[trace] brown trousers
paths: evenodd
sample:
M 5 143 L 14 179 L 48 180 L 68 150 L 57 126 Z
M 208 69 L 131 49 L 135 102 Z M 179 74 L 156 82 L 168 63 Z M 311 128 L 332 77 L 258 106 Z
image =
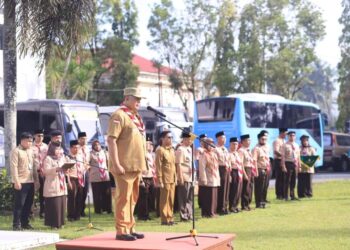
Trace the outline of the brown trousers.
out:
M 288 199 L 288 191 L 291 199 L 295 198 L 295 194 L 294 191 L 296 184 L 296 166 L 294 162 L 285 162 L 286 167 L 287 169 L 287 173 L 285 173 L 284 184 L 284 199 Z
M 138 219 L 145 219 L 149 218 L 149 213 L 151 209 L 150 198 L 151 192 L 151 188 L 153 185 L 153 178 L 143 178 L 144 185 L 140 185 L 139 190 L 139 196 L 137 204 L 137 211 Z
M 231 182 L 230 189 L 230 193 L 229 206 L 230 210 L 232 210 L 238 208 L 238 206 L 240 199 L 242 191 L 242 184 L 243 184 L 242 180 L 239 179 L 238 169 L 232 169 L 231 174 L 232 181 Z
M 180 218 L 183 220 L 188 220 L 192 219 L 192 214 L 193 196 L 193 192 L 192 183 L 190 182 L 186 182 L 182 185 L 178 185 L 177 193 L 177 197 L 179 208 Z
M 266 172 L 267 174 L 266 170 L 259 168 L 258 171 L 258 177 L 255 177 L 255 185 L 254 189 L 255 193 L 255 199 L 256 207 L 260 207 L 261 205 L 265 204 L 264 195 L 264 190 L 266 183 L 266 176 L 267 178 Z
M 298 185 L 297 183 L 298 197 L 301 198 L 308 197 L 312 197 L 312 173 L 299 173 L 298 176 Z
M 72 189 L 68 188 L 67 212 L 67 215 L 68 219 L 79 220 L 83 203 L 83 188 L 79 184 L 78 178 L 70 177 L 70 182 L 72 186 Z
M 241 205 L 242 209 L 249 207 L 251 194 L 252 190 L 251 187 L 252 173 L 252 169 L 250 168 L 245 168 L 245 171 L 247 175 L 248 179 L 249 180 L 243 179 L 242 193 L 241 200 Z
M 115 226 L 116 226 L 117 235 L 135 233 L 135 219 L 133 214 L 134 210 L 139 194 L 139 184 L 141 175 L 140 172 L 126 172 L 122 175 L 115 175 L 114 177 L 116 184 L 115 207 L 115 218 L 116 222 Z
M 201 190 L 202 194 L 202 199 L 201 213 L 202 217 L 212 217 L 216 215 L 217 205 L 218 187 L 216 187 L 202 186 Z
M 173 215 L 175 192 L 175 183 L 166 183 L 168 184 L 164 184 L 164 188 L 160 188 L 160 208 L 161 222 L 164 223 L 168 223 L 173 221 Z
M 284 193 L 283 189 L 284 185 L 284 178 L 285 173 L 282 171 L 281 164 L 281 160 L 279 159 L 274 159 L 274 167 L 276 179 L 275 182 L 275 192 L 276 196 L 278 199 L 282 199 L 284 197 Z
M 229 200 L 230 182 L 230 173 L 227 169 L 226 166 L 219 166 L 220 182 L 220 186 L 218 189 L 218 194 L 217 199 L 218 197 L 217 206 L 217 211 L 219 214 L 222 213 L 227 213 L 228 211 Z
M 95 213 L 100 213 L 104 212 L 111 213 L 112 211 L 111 189 L 111 186 L 110 181 L 103 181 L 101 182 L 91 182 L 92 191 L 93 195 L 93 200 Z

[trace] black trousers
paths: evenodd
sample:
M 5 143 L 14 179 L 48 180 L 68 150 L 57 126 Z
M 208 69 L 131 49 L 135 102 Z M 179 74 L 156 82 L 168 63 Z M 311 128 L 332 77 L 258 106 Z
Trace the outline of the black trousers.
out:
M 285 172 L 282 171 L 281 162 L 281 160 L 279 159 L 274 159 L 274 167 L 276 179 L 275 184 L 275 193 L 277 198 L 280 199 L 284 198 L 284 188 Z
M 264 190 L 266 183 L 266 170 L 258 168 L 258 175 L 259 176 L 255 177 L 255 198 L 256 207 L 258 207 L 264 204 L 265 203 L 264 196 Z
M 83 189 L 79 184 L 78 178 L 76 178 L 70 177 L 70 182 L 72 186 L 72 189 L 68 188 L 68 196 L 67 211 L 67 215 L 68 219 L 79 220 L 82 208 L 83 198 Z
M 312 174 L 310 173 L 299 173 L 298 176 L 298 186 L 297 184 L 298 196 L 299 198 L 310 197 L 312 197 Z
M 149 202 L 150 201 L 149 197 L 151 189 L 151 186 L 153 186 L 153 178 L 142 178 L 144 183 L 144 185 L 140 185 L 139 188 L 139 195 L 138 200 L 137 211 L 138 219 L 146 219 L 149 217 L 150 207 L 151 206 Z
M 87 170 L 84 175 L 84 187 L 82 189 L 82 198 L 81 213 L 82 217 L 85 213 L 86 203 L 85 204 L 88 192 L 89 184 L 89 176 Z
M 229 196 L 229 207 L 231 211 L 237 208 L 239 203 L 242 191 L 242 187 L 243 181 L 239 179 L 238 169 L 232 169 L 231 174 L 231 180 Z
M 32 183 L 21 183 L 22 187 L 21 190 L 18 190 L 14 189 L 14 197 L 13 218 L 13 226 L 16 227 L 23 226 L 27 226 L 29 223 L 29 217 L 31 209 L 33 203 L 34 193 L 34 184 Z
M 269 171 L 266 171 L 266 178 L 265 185 L 263 191 L 263 201 L 266 202 L 267 202 L 267 196 L 269 185 L 270 180 L 272 173 L 272 167 L 271 167 Z M 270 159 L 270 166 L 272 166 L 273 166 L 273 163 Z
M 295 194 L 294 191 L 296 183 L 296 166 L 294 162 L 286 162 L 285 164 L 287 169 L 287 173 L 285 174 L 284 185 L 284 199 L 288 199 L 288 192 L 291 199 L 295 198 Z
M 216 214 L 217 207 L 217 203 L 218 187 L 216 187 L 202 186 L 202 200 L 201 213 L 202 217 L 214 217 Z
M 94 209 L 95 213 L 100 213 L 104 212 L 111 213 L 112 211 L 111 189 L 111 186 L 110 181 L 103 181 L 101 182 L 92 182 L 91 184 L 93 196 Z
M 160 188 L 155 186 L 154 188 L 155 200 L 155 206 L 156 216 L 157 218 L 160 217 Z
M 229 199 L 230 181 L 229 183 L 230 177 L 230 173 L 227 169 L 226 166 L 219 166 L 220 182 L 220 187 L 218 188 L 217 203 L 217 213 L 227 213 L 228 211 Z
M 39 209 L 40 207 L 39 214 L 43 216 L 44 210 L 45 199 L 43 195 L 43 191 L 45 179 L 45 177 L 42 177 L 39 172 L 38 170 L 38 175 L 39 179 L 40 187 L 38 191 L 39 193 L 39 202 L 40 206 Z
M 177 196 L 179 207 L 180 218 L 183 220 L 188 220 L 192 219 L 192 212 L 193 196 L 193 192 L 192 183 L 190 182 L 186 182 L 182 185 L 178 185 L 178 191 Z
M 250 168 L 245 168 L 245 171 L 248 178 L 248 180 L 244 179 L 243 178 L 243 183 L 241 201 L 241 205 L 242 209 L 249 207 L 250 201 L 251 191 L 252 193 L 251 187 L 252 173 L 252 169 Z

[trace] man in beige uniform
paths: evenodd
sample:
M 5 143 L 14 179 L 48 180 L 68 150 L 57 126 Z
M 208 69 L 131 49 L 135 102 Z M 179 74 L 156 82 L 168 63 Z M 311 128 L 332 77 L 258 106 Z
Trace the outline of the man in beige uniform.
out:
M 294 141 L 296 141 L 296 135 L 294 131 L 289 131 L 288 134 L 288 140 L 282 147 L 282 159 L 281 161 L 282 171 L 286 173 L 285 175 L 284 186 L 284 199 L 288 201 L 288 190 L 291 200 L 297 200 L 294 193 L 294 189 L 296 184 L 296 177 L 300 168 L 300 150 L 298 144 Z
M 276 198 L 280 200 L 283 200 L 283 192 L 284 180 L 285 172 L 282 171 L 281 160 L 282 155 L 281 151 L 282 147 L 285 142 L 285 138 L 287 134 L 288 129 L 284 128 L 279 128 L 279 135 L 273 143 L 274 164 L 275 176 L 276 174 L 275 188 Z
M 146 170 L 145 128 L 142 120 L 138 113 L 141 97 L 140 89 L 134 88 L 124 88 L 124 101 L 120 108 L 112 114 L 109 122 L 108 133 L 108 142 L 110 165 L 110 171 L 113 175 L 116 183 L 115 208 L 116 228 L 116 240 L 132 241 L 138 239 L 144 238 L 144 234 L 136 233 L 135 228 L 134 210 L 139 194 L 139 187 L 142 171 Z
M 183 141 L 182 145 L 177 149 L 176 154 L 176 166 L 178 185 L 178 189 L 177 196 L 179 208 L 180 215 L 180 219 L 183 221 L 191 220 L 192 218 L 193 189 L 192 188 L 192 151 L 191 144 L 192 144 L 189 133 L 183 132 L 181 138 L 182 136 Z
M 160 205 L 161 225 L 173 225 L 174 223 L 173 213 L 174 205 L 176 178 L 175 153 L 172 147 L 172 137 L 170 131 L 164 131 L 161 133 L 162 145 L 156 149 L 156 153 L 155 166 L 156 164 L 157 177 L 159 182 L 160 190 Z
M 90 161 L 90 155 L 89 151 L 90 151 L 87 145 L 87 136 L 86 132 L 79 132 L 78 135 L 79 150 L 79 154 L 81 154 L 84 163 L 85 163 L 87 169 Z M 85 217 L 86 216 L 85 211 L 86 206 L 86 202 L 85 202 L 87 197 L 89 186 L 89 178 L 88 171 L 85 171 L 83 175 L 84 177 L 84 182 L 82 198 L 82 202 L 81 211 L 80 213 L 81 217 Z
M 35 189 L 38 189 L 39 185 L 38 175 L 33 152 L 31 148 L 33 138 L 31 134 L 26 132 L 23 132 L 20 137 L 21 141 L 19 146 L 13 149 L 10 154 L 10 158 L 11 176 L 14 189 L 14 197 L 13 220 L 13 230 L 17 231 L 24 229 L 34 229 L 29 223 L 29 216 L 33 202 L 34 194 Z

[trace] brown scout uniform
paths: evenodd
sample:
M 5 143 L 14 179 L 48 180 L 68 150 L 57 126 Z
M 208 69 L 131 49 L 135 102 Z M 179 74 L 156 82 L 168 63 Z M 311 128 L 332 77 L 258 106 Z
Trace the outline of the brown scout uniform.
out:
M 177 173 L 178 181 L 182 180 L 183 184 L 178 182 L 177 191 L 177 196 L 180 214 L 180 218 L 183 220 L 188 220 L 192 219 L 192 207 L 193 199 L 192 201 L 193 193 L 193 189 L 191 188 L 192 184 L 192 151 L 191 146 L 186 147 L 181 145 L 176 152 L 176 164 L 178 164 Z
M 229 206 L 231 212 L 235 211 L 238 207 L 242 191 L 243 177 L 243 164 L 241 156 L 238 151 L 230 151 L 229 154 L 230 163 L 231 167 L 231 179 L 232 179 L 230 187 L 230 193 Z
M 110 167 L 110 171 L 113 175 L 116 183 L 115 207 L 116 229 L 118 235 L 134 233 L 135 231 L 135 220 L 133 215 L 135 206 L 139 195 L 139 184 L 142 171 L 146 170 L 146 156 L 145 139 L 131 119 L 123 110 L 120 109 L 113 113 L 109 121 L 108 135 L 117 139 L 116 142 L 118 150 L 118 156 L 120 164 L 125 169 L 125 174 L 121 175 L 117 174 L 115 167 L 111 160 Z
M 301 162 L 301 170 L 298 174 L 298 183 L 297 187 L 298 191 L 298 197 L 301 198 L 308 197 L 312 197 L 312 176 L 315 172 L 314 166 L 310 167 L 305 164 L 305 163 Z M 316 155 L 316 151 L 314 148 L 310 146 L 306 147 L 301 146 L 300 149 L 300 155 L 303 156 L 309 156 Z
M 242 191 L 241 204 L 242 209 L 249 209 L 249 205 L 251 201 L 250 198 L 252 194 L 252 184 L 251 186 L 252 178 L 252 169 L 255 168 L 254 161 L 251 153 L 249 148 L 246 148 L 242 146 L 239 150 L 242 160 L 244 169 L 247 176 L 247 179 L 244 178 L 243 181 Z
M 174 150 L 171 146 L 167 147 L 160 146 L 156 151 L 156 157 L 155 162 L 159 184 L 160 186 L 164 185 L 160 189 L 160 208 L 161 222 L 166 224 L 173 223 L 174 217 L 173 219 L 174 200 L 176 180 L 175 154 Z
M 258 144 L 254 147 L 253 152 L 253 158 L 256 163 L 258 170 L 258 175 L 255 179 L 255 185 L 254 189 L 255 193 L 255 199 L 256 207 L 260 207 L 265 205 L 263 194 L 267 179 L 267 171 L 270 166 L 270 161 L 269 157 L 268 148 L 264 145 L 260 145 Z
M 227 214 L 228 212 L 229 199 L 230 183 L 230 167 L 229 154 L 227 148 L 224 146 L 216 146 L 216 152 L 218 159 L 220 178 L 220 186 L 218 189 L 218 199 L 217 210 L 219 214 Z
M 291 199 L 295 199 L 295 195 L 294 190 L 296 183 L 296 172 L 298 168 L 299 170 L 300 164 L 300 150 L 298 145 L 294 141 L 293 143 L 288 141 L 282 147 L 282 165 L 285 165 L 287 172 L 285 176 L 284 185 L 284 199 L 288 200 L 288 191 L 289 189 L 289 194 Z
M 274 167 L 276 176 L 275 187 L 276 198 L 281 199 L 284 197 L 284 193 L 283 189 L 284 185 L 285 174 L 282 170 L 281 163 L 281 156 L 275 154 L 276 151 L 280 153 L 281 155 L 282 151 L 282 147 L 285 142 L 285 139 L 283 138 L 277 137 L 277 139 L 273 142 L 274 160 Z

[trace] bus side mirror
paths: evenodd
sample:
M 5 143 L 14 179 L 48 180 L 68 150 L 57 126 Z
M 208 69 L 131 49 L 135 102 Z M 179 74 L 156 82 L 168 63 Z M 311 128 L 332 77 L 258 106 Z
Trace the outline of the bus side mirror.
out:
M 72 133 L 72 124 L 68 122 L 66 125 L 66 132 L 70 133 L 71 131 Z

